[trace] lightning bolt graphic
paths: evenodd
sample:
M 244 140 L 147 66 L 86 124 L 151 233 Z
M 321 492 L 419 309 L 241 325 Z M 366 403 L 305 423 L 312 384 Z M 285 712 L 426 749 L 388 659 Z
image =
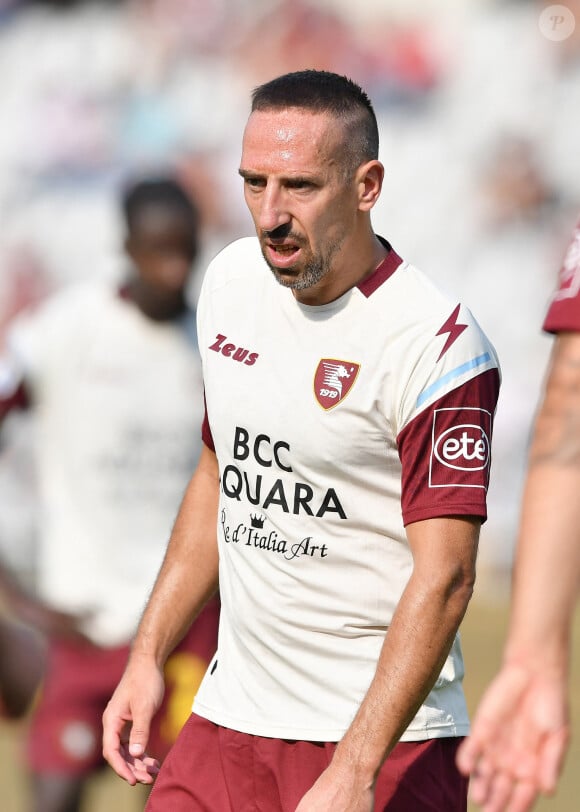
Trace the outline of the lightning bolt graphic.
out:
M 457 321 L 461 305 L 459 303 L 455 309 L 436 334 L 437 336 L 447 333 L 449 334 L 437 360 L 438 362 L 455 341 L 467 327 L 469 325 L 463 324 L 458 324 Z

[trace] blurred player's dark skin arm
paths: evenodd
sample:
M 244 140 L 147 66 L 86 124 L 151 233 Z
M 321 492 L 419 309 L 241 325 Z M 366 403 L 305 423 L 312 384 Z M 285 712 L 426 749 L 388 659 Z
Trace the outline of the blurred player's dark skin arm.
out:
M 332 809 L 338 812 L 371 812 L 373 805 L 373 787 L 381 766 L 418 710 L 440 673 L 472 594 L 475 577 L 475 566 L 480 523 L 479 519 L 464 518 L 436 518 L 407 525 L 407 535 L 414 559 L 414 570 L 398 605 L 384 642 L 374 678 L 354 720 L 336 750 L 332 762 L 301 802 L 296 812 Z
M 8 565 L 0 559 L 0 595 L 12 613 L 26 624 L 32 626 L 45 635 L 78 639 L 84 637 L 79 626 L 81 618 L 75 615 L 53 609 L 47 606 L 24 587 Z M 2 430 L 6 416 L 13 410 L 23 408 L 24 397 L 0 399 L 0 453 L 2 453 Z
M 217 516 L 219 493 L 219 475 L 216 454 L 204 445 L 197 468 L 188 486 L 173 529 L 165 557 L 134 641 L 125 673 L 104 714 L 103 755 L 117 773 L 131 784 L 152 782 L 159 766 L 145 754 L 151 720 L 163 697 L 163 666 L 168 656 L 207 601 L 217 591 L 218 581 Z
M 58 617 L 27 593 L 12 570 L 0 560 L 0 604 L 2 604 L 0 618 L 0 711 L 10 718 L 16 719 L 26 714 L 30 707 L 43 675 L 45 659 L 45 646 L 40 634 L 36 633 L 31 627 L 42 633 L 57 627 L 76 631 L 74 620 L 68 616 L 57 613 Z M 2 429 L 6 415 L 20 404 L 20 398 L 7 398 L 0 401 L 0 454 L 2 449 Z
M 36 629 L 43 634 L 48 636 L 71 639 L 86 639 L 80 628 L 81 623 L 85 618 L 81 616 L 53 609 L 45 604 L 25 589 L 7 566 L 0 562 L 0 593 L 11 612 L 24 623 Z
M 13 719 L 22 717 L 29 709 L 43 674 L 45 648 L 41 639 L 34 631 L 0 614 L 0 712 Z

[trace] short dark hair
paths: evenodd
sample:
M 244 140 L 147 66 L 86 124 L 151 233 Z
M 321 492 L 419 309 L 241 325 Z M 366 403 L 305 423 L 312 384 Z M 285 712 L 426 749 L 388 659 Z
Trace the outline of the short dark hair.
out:
M 280 76 L 255 88 L 252 94 L 252 112 L 288 108 L 299 108 L 312 111 L 329 113 L 344 122 L 347 133 L 346 141 L 352 169 L 365 161 L 378 159 L 379 137 L 376 116 L 371 102 L 365 91 L 350 78 L 326 71 L 309 69 L 290 73 Z
M 133 182 L 126 186 L 122 193 L 121 204 L 128 231 L 131 233 L 135 230 L 139 216 L 143 210 L 152 206 L 163 207 L 183 217 L 188 220 L 193 231 L 197 233 L 200 223 L 200 212 L 193 199 L 176 179 L 171 177 L 158 177 L 154 178 L 148 178 Z

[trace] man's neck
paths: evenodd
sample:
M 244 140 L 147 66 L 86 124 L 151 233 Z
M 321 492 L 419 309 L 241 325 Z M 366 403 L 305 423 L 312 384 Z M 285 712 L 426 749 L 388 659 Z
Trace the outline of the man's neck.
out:
M 158 292 L 150 287 L 138 277 L 134 277 L 125 284 L 122 290 L 124 295 L 135 304 L 138 309 L 148 318 L 154 321 L 170 321 L 178 318 L 186 312 L 188 305 L 183 291 L 176 291 L 174 295 L 165 295 L 161 298 Z
M 371 232 L 368 239 L 365 239 L 363 247 L 354 252 L 346 253 L 341 259 L 341 267 L 331 271 L 317 285 L 307 289 L 293 291 L 296 300 L 302 304 L 313 306 L 318 306 L 328 304 L 339 298 L 351 289 L 359 285 L 376 271 L 389 252 L 389 248 L 381 242 L 375 234 Z

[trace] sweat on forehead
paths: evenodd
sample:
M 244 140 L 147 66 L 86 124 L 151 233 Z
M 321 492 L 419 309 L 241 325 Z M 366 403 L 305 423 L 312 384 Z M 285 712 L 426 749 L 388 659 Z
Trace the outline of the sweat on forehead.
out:
M 250 116 L 244 134 L 242 153 L 242 169 L 248 170 L 262 168 L 276 161 L 294 164 L 295 170 L 306 165 L 311 169 L 320 168 L 324 165 L 339 163 L 345 171 L 349 171 L 362 162 L 358 150 L 353 150 L 353 144 L 357 141 L 350 137 L 350 129 L 337 126 L 335 120 L 326 114 L 294 108 L 285 108 L 280 110 L 254 111 Z

